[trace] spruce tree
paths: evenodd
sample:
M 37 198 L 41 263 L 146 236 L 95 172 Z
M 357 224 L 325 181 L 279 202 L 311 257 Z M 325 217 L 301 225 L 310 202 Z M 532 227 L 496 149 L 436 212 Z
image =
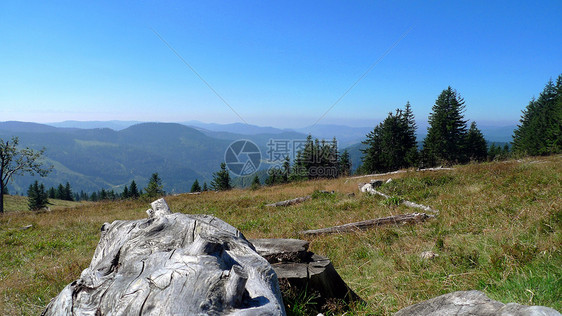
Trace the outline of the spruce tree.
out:
M 39 185 L 37 180 L 34 183 L 30 185 L 27 192 L 28 198 L 28 206 L 30 210 L 38 210 L 46 207 L 46 205 L 48 202 L 48 195 L 43 184 Z
M 289 180 L 291 169 L 290 159 L 289 156 L 286 156 L 284 161 L 283 164 L 282 177 L 282 181 L 283 183 L 287 183 Z
M 431 165 L 435 165 L 441 163 L 449 164 L 466 162 L 467 158 L 464 152 L 467 129 L 463 114 L 465 107 L 464 101 L 460 95 L 449 86 L 447 89 L 443 90 L 437 99 L 428 120 L 429 125 L 427 135 L 423 143 L 423 150 L 422 155 L 424 160 L 424 164 Z
M 192 185 L 190 191 L 192 193 L 197 192 L 201 192 L 201 188 L 197 179 L 196 179 Z
M 404 111 L 397 109 L 395 114 L 389 113 L 386 119 L 378 125 L 368 134 L 366 140 L 362 143 L 368 146 L 361 150 L 364 154 L 362 158 L 363 162 L 362 169 L 366 172 L 382 172 L 391 171 L 411 166 L 417 162 L 417 143 L 415 135 L 415 131 L 416 127 L 411 107 L 408 102 Z
M 224 191 L 232 189 L 230 175 L 228 170 L 226 169 L 226 165 L 223 161 L 220 166 L 220 170 L 214 173 L 213 174 L 213 179 L 210 185 L 213 190 L 218 191 Z
M 122 199 L 126 199 L 130 198 L 130 193 L 129 189 L 126 184 L 123 190 L 122 195 L 121 194 Z
M 66 182 L 66 184 L 64 190 L 63 200 L 72 201 L 73 201 L 73 194 L 69 182 Z
M 466 154 L 470 160 L 476 161 L 480 162 L 486 160 L 488 155 L 487 150 L 487 145 L 483 135 L 476 125 L 476 122 L 472 122 L 467 134 L 466 139 Z
M 202 191 L 208 191 L 208 187 L 206 182 L 204 182 L 202 189 Z
M 132 179 L 129 190 L 129 194 L 131 198 L 135 199 L 139 198 L 140 194 L 140 193 L 138 190 L 138 188 L 135 181 L 133 180 Z
M 351 174 L 351 170 L 352 164 L 351 159 L 349 153 L 347 149 L 345 149 L 342 153 L 339 158 L 338 167 L 339 165 L 339 174 L 343 176 L 348 176 Z
M 63 185 L 61 184 L 60 183 L 57 189 L 55 194 L 55 198 L 58 199 L 63 200 L 65 195 L 65 189 Z
M 150 198 L 155 198 L 164 195 L 163 186 L 162 181 L 158 174 L 159 173 L 153 173 L 150 178 L 147 187 L 143 190 L 145 191 L 145 195 Z
M 518 154 L 529 155 L 545 155 L 562 152 L 562 73 L 558 78 L 555 85 L 551 79 L 545 87 L 537 99 L 532 99 L 524 111 L 517 129 L 514 131 L 513 140 L 513 151 Z
M 251 188 L 253 190 L 255 190 L 261 187 L 261 183 L 257 174 L 256 174 L 253 179 L 252 181 Z

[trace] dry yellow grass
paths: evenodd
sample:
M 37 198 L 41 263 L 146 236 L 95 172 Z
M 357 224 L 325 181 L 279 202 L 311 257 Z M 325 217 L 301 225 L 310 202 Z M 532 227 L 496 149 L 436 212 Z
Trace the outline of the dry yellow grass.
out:
M 393 182 L 380 188 L 387 193 L 440 209 L 440 214 L 436 219 L 414 226 L 391 226 L 359 232 L 311 237 L 298 236 L 298 231 L 331 226 L 368 219 L 416 211 L 403 206 L 387 206 L 380 197 L 359 194 L 357 184 L 372 178 L 306 181 L 256 190 L 237 190 L 165 197 L 174 212 L 212 214 L 240 229 L 249 238 L 304 238 L 310 241 L 312 251 L 329 257 L 345 281 L 369 304 L 365 307 L 355 307 L 352 314 L 373 314 L 388 315 L 406 306 L 437 295 L 458 290 L 478 289 L 501 301 L 546 305 L 561 310 L 562 284 L 562 227 L 562 156 L 458 166 L 455 171 L 411 172 L 385 176 L 379 179 L 394 178 Z M 54 210 L 48 213 L 10 212 L 0 217 L 0 314 L 38 314 L 44 307 L 66 284 L 72 282 L 89 263 L 99 237 L 99 229 L 103 223 L 115 220 L 144 218 L 150 201 L 121 201 L 83 204 Z M 316 190 L 335 190 L 335 196 L 320 196 L 301 204 L 287 207 L 269 208 L 264 204 L 311 194 Z M 441 255 L 433 260 L 421 260 L 418 255 L 428 249 Z M 23 226 L 33 224 L 32 229 L 20 230 Z

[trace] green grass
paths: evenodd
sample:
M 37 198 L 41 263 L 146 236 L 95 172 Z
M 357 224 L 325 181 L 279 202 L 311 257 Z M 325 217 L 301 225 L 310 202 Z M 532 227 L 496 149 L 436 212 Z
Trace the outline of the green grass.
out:
M 350 287 L 368 303 L 364 306 L 355 306 L 345 315 L 389 315 L 411 304 L 453 291 L 477 289 L 502 302 L 543 305 L 562 310 L 562 200 L 562 156 L 459 166 L 455 169 L 430 172 L 410 172 L 382 177 L 381 181 L 393 176 L 393 180 L 379 189 L 391 196 L 390 200 L 357 192 L 357 183 L 370 182 L 371 178 L 308 181 L 251 190 L 234 190 L 227 192 L 172 196 L 165 198 L 174 212 L 212 214 L 240 229 L 247 238 L 303 238 L 310 241 L 312 251 L 330 258 L 337 270 Z M 88 266 L 99 238 L 99 229 L 103 223 L 115 220 L 144 218 L 150 201 L 125 201 L 52 206 L 53 212 L 35 213 L 15 207 L 0 219 L 0 314 L 36 315 L 67 284 L 78 278 L 82 270 Z M 417 211 L 398 203 L 402 198 L 433 207 L 440 211 L 439 216 L 422 224 L 380 227 L 372 230 L 312 237 L 299 236 L 298 231 L 332 226 L 363 220 Z M 292 315 L 304 315 L 317 309 L 310 298 L 311 293 L 286 293 L 288 310 Z M 312 194 L 312 199 L 294 206 L 271 208 L 264 204 Z M 440 255 L 434 260 L 422 260 L 418 255 L 428 249 Z M 24 204 L 19 197 L 10 197 L 7 203 Z M 335 306 L 329 314 L 340 314 L 344 311 Z M 30 224 L 34 226 L 26 231 L 19 228 Z M 335 194 L 326 194 L 322 192 L 335 190 Z

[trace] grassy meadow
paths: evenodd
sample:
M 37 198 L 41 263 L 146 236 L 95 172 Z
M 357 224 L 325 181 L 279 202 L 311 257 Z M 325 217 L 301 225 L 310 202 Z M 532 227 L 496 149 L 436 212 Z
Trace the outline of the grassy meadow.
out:
M 389 315 L 406 306 L 452 291 L 476 289 L 499 301 L 548 306 L 562 312 L 562 155 L 458 166 L 453 170 L 418 172 L 413 170 L 403 173 L 378 177 L 309 181 L 252 190 L 234 190 L 226 192 L 205 192 L 199 195 L 167 196 L 166 200 L 174 212 L 211 214 L 222 219 L 241 230 L 247 238 L 298 238 L 310 240 L 311 251 L 330 258 L 338 272 L 351 288 L 368 303 L 363 306 L 353 306 L 348 315 Z M 86 203 L 53 203 L 51 212 L 38 213 L 26 211 L 27 198 L 7 196 L 6 214 L 0 216 L 0 315 L 38 315 L 50 300 L 60 292 L 64 286 L 78 278 L 82 270 L 88 266 L 97 244 L 101 224 L 119 219 L 145 219 L 150 200 Z M 332 226 L 368 219 L 418 211 L 395 203 L 397 197 L 430 206 L 441 211 L 437 217 L 420 224 L 380 227 L 365 231 L 309 237 L 299 236 L 298 231 Z M 358 183 L 390 178 L 394 180 L 379 189 L 393 197 L 389 202 L 380 197 L 363 194 L 358 191 Z M 267 208 L 265 204 L 310 194 L 319 190 L 335 190 L 335 195 L 315 194 L 313 199 L 300 204 L 287 207 Z M 288 309 L 288 313 L 303 314 L 312 309 L 305 300 Z M 422 260 L 419 255 L 424 251 L 432 251 L 440 255 L 432 260 Z M 20 229 L 31 224 L 32 228 Z

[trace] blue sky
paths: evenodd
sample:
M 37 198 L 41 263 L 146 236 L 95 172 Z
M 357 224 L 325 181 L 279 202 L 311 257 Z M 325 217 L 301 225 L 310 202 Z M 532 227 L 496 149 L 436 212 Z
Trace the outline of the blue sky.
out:
M 0 10 L 0 121 L 12 120 L 42 122 L 73 120 L 131 120 L 177 122 L 193 120 L 221 123 L 246 122 L 251 124 L 280 127 L 304 127 L 314 123 L 378 60 L 402 37 L 397 45 L 323 117 L 319 124 L 340 124 L 354 126 L 373 126 L 388 113 L 410 101 L 418 121 L 426 121 L 437 96 L 450 85 L 464 97 L 467 106 L 465 118 L 483 124 L 514 124 L 531 98 L 538 95 L 548 80 L 562 74 L 562 0 L 551 1 L 314 1 L 181 1 L 176 2 L 140 1 L 125 3 L 114 1 L 1 1 Z M 239 115 L 241 119 L 194 73 L 166 45 L 154 32 L 161 35 Z

